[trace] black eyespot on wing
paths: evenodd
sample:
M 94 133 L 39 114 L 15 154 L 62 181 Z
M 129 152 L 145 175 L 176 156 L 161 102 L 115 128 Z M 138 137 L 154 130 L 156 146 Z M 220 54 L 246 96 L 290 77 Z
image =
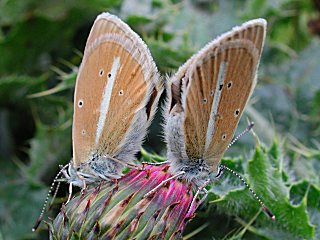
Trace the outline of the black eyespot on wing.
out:
M 222 136 L 222 140 L 225 141 L 227 137 L 226 133 L 225 132 Z
M 240 112 L 239 108 L 238 110 L 237 108 L 234 113 L 235 117 L 239 116 Z
M 82 108 L 84 103 L 82 99 L 81 98 L 78 102 L 78 107 L 81 108 Z

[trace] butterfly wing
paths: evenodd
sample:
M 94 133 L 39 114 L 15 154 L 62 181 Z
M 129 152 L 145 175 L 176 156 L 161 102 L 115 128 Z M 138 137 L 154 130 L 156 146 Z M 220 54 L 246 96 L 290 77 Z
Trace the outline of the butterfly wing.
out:
M 184 146 L 187 157 L 191 160 L 194 159 L 204 158 L 213 171 L 217 166 L 226 148 L 233 136 L 243 110 L 256 84 L 256 73 L 259 63 L 265 36 L 266 26 L 265 20 L 261 19 L 257 19 L 246 23 L 221 36 L 204 47 L 200 52 L 195 55 L 184 65 L 180 68 L 171 85 L 170 114 L 175 114 L 176 109 L 183 111 L 184 117 L 183 122 Z
M 163 88 L 157 69 L 149 51 L 142 39 L 117 17 L 104 12 L 97 17 L 88 38 L 81 66 L 77 77 L 74 101 L 73 136 L 73 163 L 77 166 L 90 160 L 94 154 L 107 155 L 125 161 L 132 161 L 135 154 L 140 148 L 156 109 L 157 104 Z

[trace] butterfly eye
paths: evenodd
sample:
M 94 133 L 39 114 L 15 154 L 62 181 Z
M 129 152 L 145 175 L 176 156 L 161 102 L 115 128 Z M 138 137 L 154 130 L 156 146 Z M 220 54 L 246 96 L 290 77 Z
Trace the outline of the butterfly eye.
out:
M 227 85 L 227 89 L 231 89 L 232 85 L 232 81 L 229 81 Z
M 112 74 L 111 76 L 111 73 L 108 73 L 108 78 L 111 78 Z
M 207 99 L 205 98 L 203 98 L 202 103 L 205 104 L 207 103 Z
M 234 116 L 237 117 L 239 116 L 240 112 L 239 108 L 238 110 L 237 108 L 234 113 Z
M 222 141 L 225 141 L 227 137 L 227 134 L 224 133 L 222 136 Z
M 99 70 L 99 75 L 100 77 L 103 76 L 104 72 L 104 70 L 102 69 Z
M 122 89 L 119 91 L 119 96 L 123 96 L 124 92 Z
M 82 99 L 81 98 L 78 102 L 78 107 L 81 108 L 82 108 L 84 103 Z

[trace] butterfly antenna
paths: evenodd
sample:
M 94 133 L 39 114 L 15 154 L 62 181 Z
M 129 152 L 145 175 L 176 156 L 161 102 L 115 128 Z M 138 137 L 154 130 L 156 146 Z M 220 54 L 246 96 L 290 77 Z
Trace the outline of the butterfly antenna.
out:
M 33 228 L 32 229 L 33 232 L 36 231 L 40 224 L 42 220 L 44 213 L 46 209 L 49 198 L 51 195 L 55 185 L 58 181 L 58 184 L 53 196 L 53 198 L 50 205 L 51 205 L 53 201 L 57 194 L 60 184 L 60 183 L 58 180 L 58 179 L 61 175 L 64 170 L 70 165 L 68 164 L 64 166 L 63 166 L 56 176 L 55 177 L 51 185 L 45 200 L 41 211 L 39 216 Z
M 51 202 L 50 203 L 49 208 L 50 210 L 52 206 L 55 198 L 56 198 L 57 194 L 61 184 L 61 181 L 58 181 L 54 194 L 53 194 Z
M 253 190 L 244 179 L 243 177 L 233 170 L 224 165 L 220 165 L 219 169 L 220 168 L 227 170 L 239 178 L 243 183 L 249 190 L 262 207 L 263 211 L 273 220 L 277 219 L 276 218 L 274 214 L 268 209 L 261 199 Z
M 233 139 L 228 145 L 226 149 L 226 150 L 228 149 L 238 140 L 245 134 L 249 132 L 253 127 L 254 126 L 254 122 L 251 122 L 246 129 Z

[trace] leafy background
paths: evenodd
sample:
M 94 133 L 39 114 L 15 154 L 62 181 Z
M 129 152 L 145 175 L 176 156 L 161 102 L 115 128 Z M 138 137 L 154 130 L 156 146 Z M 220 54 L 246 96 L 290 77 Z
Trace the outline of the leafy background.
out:
M 72 1 L 0 0 L 0 200 L 0 239 L 47 239 L 48 235 L 44 223 L 35 234 L 30 231 L 38 216 L 50 184 L 58 170 L 58 165 L 67 163 L 71 157 L 71 132 L 74 83 L 86 39 L 96 15 L 103 11 L 108 11 L 119 16 L 143 37 L 150 49 L 161 72 L 170 74 L 195 52 L 216 36 L 249 19 L 260 17 L 268 19 L 268 33 L 259 73 L 258 85 L 239 127 L 239 131 L 246 127 L 246 118 L 255 121 L 256 138 L 249 134 L 238 142 L 225 154 L 224 163 L 243 175 L 277 217 L 275 223 L 261 212 L 259 205 L 236 177 L 226 173 L 219 181 L 212 183 L 208 200 L 199 210 L 197 216 L 189 225 L 185 233 L 185 239 L 320 239 L 320 141 L 320 69 L 319 65 L 320 53 L 320 2 L 308 0 L 198 0 L 190 1 L 168 0 L 112 0 Z M 145 149 L 164 155 L 164 145 L 160 142 L 159 115 L 153 125 Z M 58 200 L 49 216 L 53 217 L 68 189 L 62 187 Z

